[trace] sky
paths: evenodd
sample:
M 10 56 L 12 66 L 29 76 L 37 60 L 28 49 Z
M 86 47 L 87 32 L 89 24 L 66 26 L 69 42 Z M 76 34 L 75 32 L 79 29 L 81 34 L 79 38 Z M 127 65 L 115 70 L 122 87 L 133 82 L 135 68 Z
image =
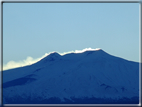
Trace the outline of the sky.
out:
M 87 48 L 91 49 L 100 48 L 106 52 L 112 55 L 117 56 L 129 60 L 139 62 L 139 36 L 139 3 L 4 3 L 3 6 L 3 59 L 4 69 L 8 69 L 15 66 L 16 67 L 22 66 L 34 63 L 34 62 L 39 60 L 47 55 L 51 52 L 55 51 L 61 53 L 73 51 L 78 50 L 82 50 Z

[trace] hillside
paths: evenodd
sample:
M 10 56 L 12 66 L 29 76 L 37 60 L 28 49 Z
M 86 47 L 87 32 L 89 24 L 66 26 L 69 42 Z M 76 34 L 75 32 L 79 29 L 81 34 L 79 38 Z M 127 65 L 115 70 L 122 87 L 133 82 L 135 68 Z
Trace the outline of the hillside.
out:
M 68 103 L 74 104 L 77 103 L 90 103 L 95 104 L 100 103 L 98 104 L 105 103 L 138 103 L 139 93 L 139 63 L 130 61 L 117 57 L 111 55 L 100 49 L 95 51 L 86 51 L 82 53 L 70 53 L 65 55 L 61 55 L 56 52 L 52 53 L 38 62 L 34 64 L 27 66 L 3 71 L 3 103 L 7 104 L 12 103 L 51 103 Z

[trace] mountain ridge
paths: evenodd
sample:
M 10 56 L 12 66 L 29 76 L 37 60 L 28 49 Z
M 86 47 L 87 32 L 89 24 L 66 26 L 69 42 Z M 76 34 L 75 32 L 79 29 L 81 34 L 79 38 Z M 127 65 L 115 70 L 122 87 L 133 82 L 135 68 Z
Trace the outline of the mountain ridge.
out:
M 56 51 L 50 54 L 36 63 L 26 67 L 7 71 L 3 72 L 3 89 L 4 101 L 7 102 L 7 99 L 15 98 L 17 96 L 23 96 L 22 98 L 26 99 L 26 96 L 31 98 L 31 100 L 40 97 L 41 101 L 42 100 L 53 98 L 59 98 L 63 102 L 67 99 L 72 101 L 72 98 L 94 98 L 110 98 L 114 100 L 116 99 L 120 99 L 125 97 L 130 99 L 136 96 L 139 96 L 139 64 L 135 62 L 125 60 L 121 58 L 113 56 L 109 54 L 102 50 L 96 51 L 86 51 L 82 53 L 72 53 L 64 55 L 59 55 Z

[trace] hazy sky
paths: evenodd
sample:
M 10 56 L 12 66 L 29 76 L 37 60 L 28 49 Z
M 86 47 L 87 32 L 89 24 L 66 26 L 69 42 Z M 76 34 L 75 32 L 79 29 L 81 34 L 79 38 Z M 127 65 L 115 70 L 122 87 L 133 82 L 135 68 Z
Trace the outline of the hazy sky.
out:
M 110 54 L 130 60 L 139 62 L 139 3 L 4 3 L 3 6 L 3 61 L 5 65 L 10 61 L 14 61 L 16 62 L 25 60 L 28 57 L 35 59 L 42 57 L 46 53 L 54 51 L 60 52 L 60 53 L 77 50 L 81 50 L 85 48 L 100 48 Z

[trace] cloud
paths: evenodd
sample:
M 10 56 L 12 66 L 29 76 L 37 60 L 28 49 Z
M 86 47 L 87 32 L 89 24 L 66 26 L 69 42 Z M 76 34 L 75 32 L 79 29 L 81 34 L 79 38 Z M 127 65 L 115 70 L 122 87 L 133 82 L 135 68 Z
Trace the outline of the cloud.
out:
M 87 51 L 93 51 L 100 50 L 100 48 L 93 49 L 91 48 L 86 48 L 82 50 L 75 50 L 75 53 L 81 53 Z
M 33 58 L 29 56 L 30 57 L 26 57 L 28 58 L 22 61 L 16 61 L 18 62 L 14 61 L 10 61 L 6 64 L 3 65 L 3 70 L 7 70 L 10 69 L 24 66 L 29 65 L 30 65 L 37 62 L 49 54 L 45 53 L 46 54 L 42 56 L 42 57 L 34 59 Z
M 6 64 L 3 65 L 3 70 L 7 70 L 10 69 L 24 66 L 29 65 L 30 65 L 37 62 L 47 56 L 51 53 L 53 53 L 51 52 L 49 53 L 45 53 L 42 57 L 34 59 L 33 58 L 29 56 L 28 58 L 27 56 L 27 59 L 20 61 L 15 62 L 17 61 L 10 61 Z M 86 48 L 82 50 L 78 50 L 66 52 L 61 53 L 57 52 L 61 55 L 64 55 L 70 53 L 81 53 L 88 50 L 95 50 L 93 51 L 98 50 L 100 50 L 100 48 L 93 49 L 91 48 Z
M 68 51 L 70 52 L 59 53 L 60 55 L 64 55 L 70 53 L 81 53 L 87 51 L 96 51 L 102 49 L 100 48 L 93 49 L 91 48 L 86 48 L 82 50 Z

